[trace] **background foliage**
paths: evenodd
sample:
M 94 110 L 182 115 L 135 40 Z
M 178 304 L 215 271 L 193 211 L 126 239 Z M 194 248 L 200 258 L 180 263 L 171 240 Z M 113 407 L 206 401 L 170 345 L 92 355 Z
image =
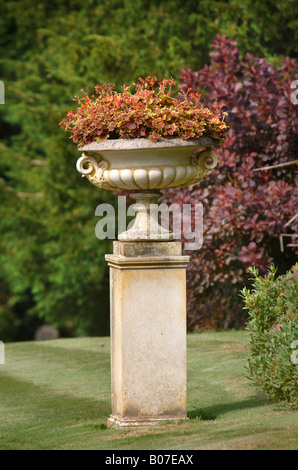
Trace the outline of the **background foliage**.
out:
M 0 79 L 5 82 L 6 104 L 0 106 L 0 177 L 1 195 L 0 218 L 0 336 L 2 340 L 31 339 L 37 326 L 45 321 L 58 326 L 64 334 L 106 334 L 108 330 L 108 274 L 103 254 L 111 250 L 111 243 L 95 239 L 95 209 L 98 203 L 111 201 L 115 196 L 106 191 L 99 191 L 78 176 L 74 166 L 78 153 L 58 124 L 67 111 L 74 95 L 87 86 L 93 88 L 95 84 L 110 81 L 119 85 L 132 83 L 139 76 L 178 77 L 181 69 L 200 70 L 209 60 L 211 42 L 218 33 L 237 39 L 239 49 L 243 52 L 248 51 L 278 63 L 283 55 L 294 57 L 297 52 L 297 19 L 295 3 L 289 0 L 279 4 L 270 0 L 259 5 L 251 0 L 243 0 L 240 4 L 234 0 L 212 1 L 171 0 L 162 2 L 155 0 L 88 0 L 84 2 L 63 0 L 44 1 L 20 0 L 0 0 Z
M 204 205 L 204 242 L 201 250 L 189 252 L 191 260 L 188 270 L 188 328 L 205 327 L 219 328 L 244 326 L 247 312 L 241 312 L 241 300 L 237 294 L 247 279 L 247 268 L 255 265 L 263 274 L 273 261 L 281 274 L 292 266 L 295 256 L 293 249 L 287 247 L 282 253 L 278 239 L 281 233 L 297 233 L 297 218 L 291 221 L 296 212 L 298 200 L 297 187 L 297 176 L 294 165 L 279 166 L 265 171 L 260 169 L 294 161 L 297 157 L 298 117 L 296 106 L 291 101 L 291 83 L 294 76 L 298 76 L 298 62 L 285 58 L 279 66 L 274 66 L 265 59 L 256 57 L 249 53 L 242 56 L 235 42 L 224 36 L 217 36 L 214 41 L 210 64 L 199 71 L 182 70 L 180 88 L 190 88 L 203 91 L 209 104 L 224 102 L 227 106 L 221 109 L 228 111 L 227 122 L 231 128 L 222 148 L 216 151 L 218 162 L 217 166 L 201 183 L 185 189 L 167 191 L 167 200 L 181 204 L 200 200 Z

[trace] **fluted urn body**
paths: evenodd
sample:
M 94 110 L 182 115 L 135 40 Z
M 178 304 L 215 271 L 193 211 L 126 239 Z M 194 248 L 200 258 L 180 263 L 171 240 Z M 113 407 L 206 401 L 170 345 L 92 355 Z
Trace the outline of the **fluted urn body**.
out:
M 213 140 L 207 136 L 197 140 L 183 140 L 179 138 L 169 139 L 162 139 L 155 143 L 146 138 L 136 139 L 125 139 L 109 140 L 102 142 L 95 142 L 78 149 L 85 153 L 77 160 L 77 170 L 94 185 L 100 188 L 115 191 L 131 190 L 135 191 L 135 198 L 137 202 L 135 209 L 137 213 L 136 222 L 133 228 L 119 236 L 119 240 L 153 240 L 172 239 L 174 235 L 162 229 L 158 223 L 157 216 L 154 211 L 150 211 L 150 206 L 156 205 L 157 198 L 161 196 L 160 189 L 185 187 L 196 183 L 204 178 L 208 172 L 216 166 L 217 158 L 211 148 L 214 144 Z M 196 152 L 201 148 L 202 152 Z

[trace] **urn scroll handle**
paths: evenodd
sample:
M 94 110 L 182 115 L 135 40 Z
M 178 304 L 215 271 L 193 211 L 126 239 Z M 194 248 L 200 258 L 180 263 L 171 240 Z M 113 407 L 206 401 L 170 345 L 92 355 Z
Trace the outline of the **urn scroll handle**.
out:
M 83 177 L 87 176 L 87 177 L 92 184 L 99 187 L 106 183 L 103 174 L 104 170 L 108 168 L 108 162 L 102 159 L 99 163 L 94 157 L 90 156 L 85 153 L 83 153 L 81 157 L 77 160 L 76 167 L 79 173 L 81 173 Z M 84 166 L 87 165 L 87 168 Z
M 204 178 L 204 177 L 210 170 L 214 169 L 217 164 L 217 159 L 216 154 L 212 151 L 213 150 L 209 147 L 202 151 L 198 154 L 191 157 L 191 164 L 196 167 L 197 171 L 196 175 L 192 182 L 188 183 L 190 184 L 194 184 L 194 183 L 199 181 Z

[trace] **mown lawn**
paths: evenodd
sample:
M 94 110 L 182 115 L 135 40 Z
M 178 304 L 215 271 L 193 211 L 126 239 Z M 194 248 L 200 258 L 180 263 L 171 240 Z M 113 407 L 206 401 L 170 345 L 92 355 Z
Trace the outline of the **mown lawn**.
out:
M 188 335 L 188 421 L 179 423 L 164 423 L 150 428 L 126 429 L 106 428 L 106 422 L 110 412 L 110 353 L 109 338 L 82 338 L 35 342 L 11 343 L 5 345 L 5 365 L 0 365 L 0 446 L 0 450 L 27 449 L 58 449 L 62 450 L 79 449 L 128 450 L 134 449 L 165 450 L 228 449 L 298 449 L 298 412 L 291 411 L 280 404 L 269 402 L 263 394 L 257 390 L 245 376 L 246 359 L 249 353 L 247 333 L 243 331 L 211 332 Z

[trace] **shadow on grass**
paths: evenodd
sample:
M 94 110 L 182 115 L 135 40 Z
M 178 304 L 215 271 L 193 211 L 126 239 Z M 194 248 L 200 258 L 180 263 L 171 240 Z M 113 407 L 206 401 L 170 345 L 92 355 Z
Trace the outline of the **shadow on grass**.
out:
M 200 408 L 194 406 L 192 410 L 187 413 L 188 419 L 195 419 L 208 421 L 211 420 L 215 420 L 221 415 L 233 411 L 259 407 L 262 406 L 269 405 L 270 401 L 262 394 L 258 394 L 253 397 L 249 400 L 247 400 L 231 403 L 223 403 L 211 406 Z

